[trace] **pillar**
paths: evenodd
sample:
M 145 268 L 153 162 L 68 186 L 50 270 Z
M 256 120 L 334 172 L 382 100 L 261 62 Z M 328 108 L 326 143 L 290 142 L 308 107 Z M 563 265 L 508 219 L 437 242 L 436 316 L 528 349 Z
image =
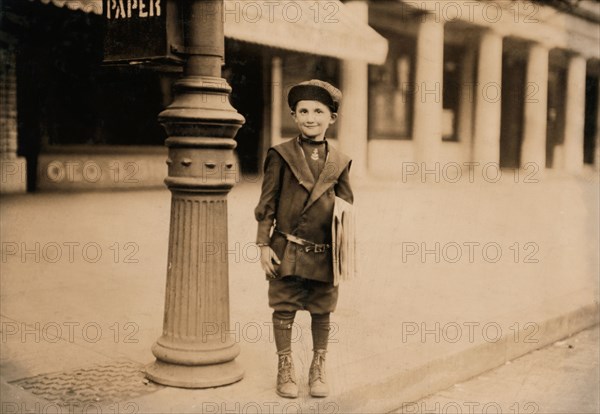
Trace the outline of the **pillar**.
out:
M 271 141 L 267 147 L 268 148 L 274 145 L 280 144 L 283 140 L 281 136 L 282 132 L 282 122 L 283 104 L 284 106 L 283 98 L 284 92 L 283 77 L 282 58 L 278 56 L 272 57 L 271 66 L 271 70 L 272 88 L 270 92 L 272 101 L 271 112 Z
M 343 92 L 343 97 L 338 128 L 338 136 L 340 149 L 352 158 L 352 177 L 365 177 L 367 172 L 368 146 L 368 65 L 365 61 L 351 60 L 343 60 L 341 64 L 341 88 Z M 354 17 L 368 25 L 368 1 L 348 1 L 344 5 Z
M 585 104 L 586 66 L 586 61 L 584 57 L 575 54 L 568 57 L 566 96 L 565 129 L 563 149 L 563 164 L 566 171 L 573 173 L 581 172 L 583 165 L 584 138 Z
M 15 193 L 22 193 L 26 191 L 26 161 L 24 157 L 17 156 L 17 136 L 18 132 L 17 123 L 17 90 L 16 67 L 16 54 L 13 47 L 9 45 L 0 49 L 0 175 L 0 194 Z
M 221 68 L 224 51 L 222 0 L 191 0 L 179 3 L 185 41 L 182 53 L 185 63 L 183 76 L 174 86 L 174 101 L 158 116 L 167 133 L 168 163 L 168 175 L 165 182 L 172 194 L 165 309 L 162 335 L 151 349 L 157 360 L 146 368 L 147 378 L 165 385 L 192 388 L 213 387 L 232 383 L 243 378 L 243 371 L 234 359 L 239 353 L 239 346 L 229 334 L 228 256 L 216 253 L 228 248 L 227 223 L 227 195 L 237 179 L 240 172 L 234 156 L 235 141 L 233 137 L 245 120 L 229 103 L 230 88 L 221 76 Z
M 522 167 L 529 163 L 535 163 L 538 167 L 539 171 L 544 171 L 546 164 L 546 144 L 547 122 L 548 92 L 549 51 L 546 46 L 539 44 L 533 44 L 529 47 L 526 77 L 526 90 L 524 106 L 524 125 L 523 138 L 521 146 L 521 158 L 520 163 Z M 536 92 L 530 94 L 526 91 L 531 91 Z
M 413 121 L 413 137 L 417 161 L 428 163 L 434 162 L 438 160 L 442 137 L 442 116 L 443 108 L 442 91 L 443 87 L 444 33 L 443 23 L 433 14 L 422 15 L 417 34 L 417 39 Z
M 475 90 L 475 105 L 474 136 L 472 154 L 472 161 L 484 164 L 491 162 L 500 164 L 500 144 L 502 73 L 502 36 L 490 29 L 486 29 L 481 35 L 479 41 L 477 79 Z

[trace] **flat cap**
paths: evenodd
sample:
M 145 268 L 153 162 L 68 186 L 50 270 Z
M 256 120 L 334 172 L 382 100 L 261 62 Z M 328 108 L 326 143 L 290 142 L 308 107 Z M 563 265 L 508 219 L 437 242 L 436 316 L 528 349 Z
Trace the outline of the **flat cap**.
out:
M 314 79 L 302 82 L 292 87 L 288 94 L 288 104 L 291 109 L 294 110 L 297 103 L 302 100 L 316 100 L 328 106 L 333 113 L 337 112 L 342 98 L 342 94 L 341 91 L 329 83 L 321 80 Z

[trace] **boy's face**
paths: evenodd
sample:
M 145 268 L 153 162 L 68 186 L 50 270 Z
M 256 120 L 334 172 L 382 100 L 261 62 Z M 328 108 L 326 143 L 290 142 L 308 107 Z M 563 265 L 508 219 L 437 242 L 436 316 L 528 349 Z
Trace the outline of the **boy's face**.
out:
M 303 136 L 316 140 L 323 140 L 326 132 L 329 126 L 334 124 L 337 118 L 337 113 L 332 113 L 328 106 L 318 101 L 312 100 L 301 100 L 296 105 L 295 111 L 291 112 L 295 122 Z

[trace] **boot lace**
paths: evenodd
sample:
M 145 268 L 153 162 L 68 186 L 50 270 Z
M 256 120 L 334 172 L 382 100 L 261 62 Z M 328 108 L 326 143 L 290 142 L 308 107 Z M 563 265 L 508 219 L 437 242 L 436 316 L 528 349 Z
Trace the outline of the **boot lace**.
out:
M 318 380 L 324 380 L 325 378 L 324 368 L 325 358 L 325 353 L 316 351 L 314 355 L 313 361 L 311 366 L 310 375 L 311 382 Z
M 285 383 L 289 382 L 296 383 L 292 375 L 293 363 L 290 354 L 279 355 L 279 365 L 278 374 L 281 380 L 281 382 Z

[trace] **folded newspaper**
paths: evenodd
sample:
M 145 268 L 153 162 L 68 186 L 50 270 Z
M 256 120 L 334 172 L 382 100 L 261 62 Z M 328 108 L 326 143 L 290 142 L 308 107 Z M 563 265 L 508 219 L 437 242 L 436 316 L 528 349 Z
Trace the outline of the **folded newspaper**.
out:
M 356 277 L 356 256 L 355 233 L 354 209 L 353 205 L 338 197 L 335 197 L 332 225 L 332 245 L 334 285 L 337 286 L 341 281 L 350 279 Z

